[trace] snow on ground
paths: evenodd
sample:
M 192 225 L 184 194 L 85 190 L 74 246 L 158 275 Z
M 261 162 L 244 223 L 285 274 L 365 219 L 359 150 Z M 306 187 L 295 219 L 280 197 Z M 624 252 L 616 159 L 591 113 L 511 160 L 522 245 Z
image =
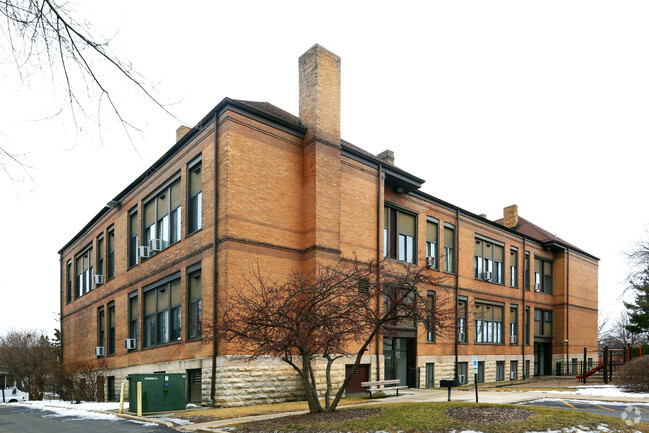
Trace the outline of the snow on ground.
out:
M 174 423 L 176 425 L 186 425 L 195 424 L 191 421 L 186 419 L 174 418 L 167 414 L 168 415 L 147 415 L 148 418 L 152 418 L 157 419 L 162 421 L 166 421 Z
M 613 385 L 595 385 L 593 386 L 576 386 L 574 391 L 559 391 L 535 390 L 532 392 L 539 393 L 550 393 L 554 394 L 577 395 L 609 397 L 626 397 L 645 398 L 649 399 L 649 393 L 637 393 L 625 391 L 623 388 Z
M 615 403 L 624 405 L 641 406 L 649 406 L 649 401 L 648 403 L 634 402 L 630 403 L 626 402 L 598 401 L 600 400 L 585 400 L 562 398 L 563 399 L 547 397 L 543 398 L 533 401 L 536 402 L 550 402 L 565 401 L 572 404 L 575 403 L 583 403 L 585 402 L 589 404 L 596 404 L 603 405 Z M 523 405 L 528 402 L 523 402 L 518 404 Z
M 98 420 L 116 421 L 121 419 L 114 414 L 95 412 L 96 411 L 110 411 L 119 409 L 119 403 L 115 403 L 111 402 L 107 403 L 85 402 L 78 404 L 57 400 L 49 400 L 45 401 L 33 401 L 15 404 L 27 406 L 45 411 L 49 411 L 53 413 L 45 416 L 50 417 L 69 417 Z M 156 423 L 145 422 L 132 420 L 127 421 L 134 422 L 142 425 L 151 426 L 156 426 Z M 128 403 L 125 403 L 125 411 L 128 407 Z

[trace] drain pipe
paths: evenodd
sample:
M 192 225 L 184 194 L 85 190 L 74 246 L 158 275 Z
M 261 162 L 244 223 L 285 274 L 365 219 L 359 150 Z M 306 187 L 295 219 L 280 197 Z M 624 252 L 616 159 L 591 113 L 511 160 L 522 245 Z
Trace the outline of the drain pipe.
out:
M 215 404 L 216 368 L 216 361 L 218 353 L 218 340 L 216 334 L 217 318 L 217 301 L 218 295 L 217 272 L 217 255 L 218 251 L 217 240 L 218 203 L 218 136 L 217 132 L 218 120 L 218 112 L 215 112 L 214 117 L 214 166 L 213 175 L 214 179 L 213 186 L 213 204 L 214 208 L 213 231 L 213 249 L 212 272 L 212 315 L 213 319 L 212 326 L 213 331 L 212 344 L 211 375 L 210 402 L 212 406 Z
M 525 358 L 525 346 L 527 342 L 527 337 L 529 332 L 530 332 L 529 328 L 530 326 L 528 322 L 530 317 L 527 313 L 526 304 L 526 292 L 529 288 L 529 264 L 526 275 L 525 268 L 528 263 L 526 245 L 526 236 L 523 236 L 523 242 L 524 274 L 523 289 L 522 305 L 523 331 L 523 340 L 521 345 L 522 355 L 522 363 L 523 379 L 527 379 L 526 371 Z
M 381 247 L 382 229 L 380 224 L 382 211 L 381 200 L 381 196 L 383 191 L 382 172 L 382 163 L 378 163 L 377 190 L 377 264 L 381 262 Z M 379 348 L 380 338 L 377 332 L 375 348 L 376 362 L 376 380 L 380 381 L 380 353 Z M 380 296 L 379 291 L 377 291 L 376 298 L 376 310 L 378 314 L 380 311 Z M 380 270 L 377 266 L 376 276 L 377 282 L 377 288 L 380 284 Z
M 458 312 L 459 290 L 459 256 L 460 258 L 459 250 L 460 246 L 459 237 L 459 208 L 456 208 L 456 221 L 455 242 L 456 246 L 455 250 L 455 275 L 456 273 L 455 282 L 455 309 L 454 307 L 455 315 L 455 329 L 456 329 L 454 342 L 455 371 L 454 380 L 457 384 L 458 378 L 458 362 L 459 358 L 458 337 L 459 333 L 458 324 Z M 466 307 L 467 315 L 468 317 L 468 302 L 466 302 Z M 468 324 L 464 323 L 467 327 Z
M 570 283 L 569 277 L 570 257 L 570 250 L 568 247 L 566 250 L 566 285 L 566 331 L 565 340 L 566 362 L 566 369 L 568 369 L 569 355 L 569 311 L 569 291 L 570 287 L 569 283 Z

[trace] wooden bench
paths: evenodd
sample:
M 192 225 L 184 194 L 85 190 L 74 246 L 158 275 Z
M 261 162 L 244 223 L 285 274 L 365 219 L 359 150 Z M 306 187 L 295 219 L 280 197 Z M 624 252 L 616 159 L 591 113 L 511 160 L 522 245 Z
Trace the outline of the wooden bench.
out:
M 399 389 L 406 389 L 409 387 L 404 385 L 399 385 L 401 380 L 397 379 L 392 380 L 387 380 L 375 381 L 361 382 L 361 386 L 365 387 L 365 391 L 369 393 L 371 399 L 372 397 L 372 392 L 379 392 L 391 390 L 396 390 L 396 395 L 399 396 Z

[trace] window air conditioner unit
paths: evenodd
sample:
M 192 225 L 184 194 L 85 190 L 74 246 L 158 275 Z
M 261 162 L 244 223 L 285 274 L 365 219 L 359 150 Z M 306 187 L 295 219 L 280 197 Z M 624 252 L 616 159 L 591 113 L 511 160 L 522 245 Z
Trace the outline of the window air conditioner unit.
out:
M 161 239 L 151 239 L 149 242 L 149 248 L 150 252 L 158 252 L 162 250 L 163 248 L 163 243 Z
M 486 281 L 491 281 L 492 277 L 492 272 L 483 272 L 482 275 L 482 279 Z
M 434 269 L 436 266 L 436 258 L 431 256 L 427 257 L 426 258 L 426 267 L 430 269 Z
M 104 356 L 104 347 L 102 346 L 99 346 L 95 347 L 95 356 L 99 357 L 100 356 Z
M 536 292 L 540 292 L 541 290 L 541 285 L 539 283 L 535 283 L 534 286 L 534 291 Z
M 510 380 L 514 380 L 517 379 L 517 372 L 515 371 L 511 371 L 510 374 Z
M 125 345 L 125 349 L 130 350 L 136 349 L 136 339 L 132 338 L 129 338 L 124 340 Z
M 93 277 L 93 281 L 95 285 L 100 285 L 104 283 L 104 276 L 102 275 L 94 275 Z
M 147 258 L 149 258 L 150 254 L 149 251 L 149 247 L 145 246 L 139 246 L 137 250 L 137 255 L 138 259 Z
M 459 375 L 458 378 L 459 383 L 461 384 L 465 384 L 466 382 L 466 376 L 464 375 Z
M 517 344 L 517 335 L 511 335 L 510 340 L 511 340 L 511 344 Z

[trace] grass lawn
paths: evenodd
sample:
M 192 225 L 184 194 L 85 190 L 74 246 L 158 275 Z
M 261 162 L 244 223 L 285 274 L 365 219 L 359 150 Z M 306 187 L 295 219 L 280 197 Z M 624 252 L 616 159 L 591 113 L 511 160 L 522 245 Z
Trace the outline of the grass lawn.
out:
M 341 409 L 333 414 L 299 415 L 292 418 L 273 419 L 259 422 L 235 425 L 237 432 L 301 432 L 305 433 L 322 432 L 444 432 L 467 430 L 500 433 L 546 432 L 550 430 L 560 430 L 564 428 L 579 427 L 584 431 L 586 427 L 597 432 L 600 425 L 606 425 L 609 431 L 649 433 L 649 424 L 643 423 L 627 426 L 622 419 L 579 412 L 509 405 L 497 405 L 450 402 L 441 403 L 410 403 L 381 405 L 378 412 L 373 408 L 355 408 L 350 410 L 357 412 L 356 416 L 345 417 L 343 413 L 350 409 Z M 524 420 L 509 421 L 506 417 L 496 422 L 485 423 L 478 419 L 453 419 L 444 412 L 451 409 L 476 407 L 513 409 L 534 412 L 531 416 Z M 367 417 L 362 411 L 369 411 Z

